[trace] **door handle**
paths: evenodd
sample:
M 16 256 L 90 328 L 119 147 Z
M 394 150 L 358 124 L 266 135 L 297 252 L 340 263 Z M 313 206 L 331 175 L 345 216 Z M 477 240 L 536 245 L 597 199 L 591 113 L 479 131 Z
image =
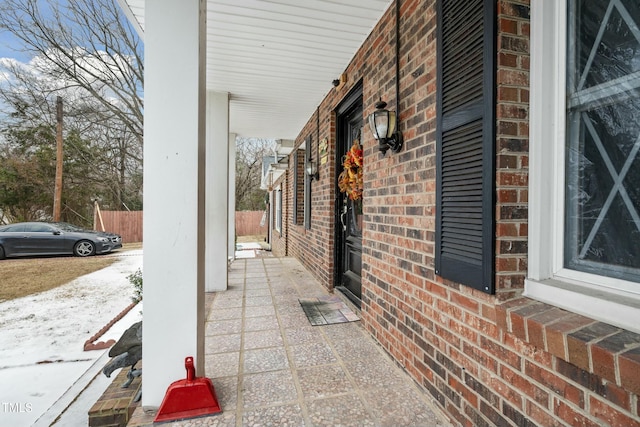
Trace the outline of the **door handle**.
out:
M 340 221 L 342 225 L 344 231 L 348 230 L 344 220 L 347 213 L 347 205 L 343 206 L 343 211 L 340 215 Z

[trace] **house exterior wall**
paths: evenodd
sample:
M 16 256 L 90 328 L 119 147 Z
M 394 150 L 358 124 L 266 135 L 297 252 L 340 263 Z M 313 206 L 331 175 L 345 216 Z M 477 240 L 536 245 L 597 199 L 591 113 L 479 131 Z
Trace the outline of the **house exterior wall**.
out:
M 305 229 L 304 222 L 294 224 L 292 220 L 288 232 L 288 239 L 289 255 L 296 257 L 306 266 L 323 285 L 329 289 L 333 288 L 333 259 L 335 223 L 334 213 L 336 200 L 335 183 L 335 116 L 333 108 L 343 95 L 339 95 L 332 91 L 301 131 L 295 143 L 298 147 L 304 143 L 306 139 L 310 139 L 312 157 L 320 163 L 317 156 L 318 150 L 318 141 L 327 138 L 329 147 L 328 152 L 327 163 L 318 166 L 319 170 L 319 178 L 311 182 L 311 214 L 310 227 Z M 291 176 L 296 172 L 292 161 L 286 176 Z
M 368 128 L 363 129 L 364 167 L 364 216 L 362 290 L 362 323 L 378 342 L 458 424 L 472 426 L 640 426 L 640 335 L 521 296 L 527 275 L 527 255 L 528 227 L 530 2 L 526 0 L 502 0 L 497 3 L 497 35 L 495 175 L 495 295 L 491 295 L 438 277 L 434 270 L 436 190 L 436 0 L 400 0 L 400 116 L 405 148 L 399 153 L 381 156 Z M 336 184 L 336 108 L 358 82 L 362 82 L 365 118 L 373 111 L 375 102 L 382 97 L 391 107 L 395 104 L 394 7 L 384 15 L 345 71 L 346 82 L 331 90 L 297 137 L 298 146 L 309 136 L 314 146 L 325 137 L 329 144 L 328 163 L 319 166 L 320 179 L 312 183 L 311 230 L 293 222 L 291 213 L 286 216 L 286 237 L 289 254 L 298 258 L 330 291 L 333 287 Z M 295 173 L 295 165 L 290 161 L 287 177 Z
M 285 173 L 274 182 L 272 191 L 271 192 L 271 208 L 273 211 L 272 221 L 271 248 L 273 254 L 280 257 L 288 255 L 287 250 L 287 232 L 291 219 L 289 218 L 290 210 L 291 190 L 287 187 L 289 180 L 287 178 L 288 173 Z M 277 218 L 277 205 L 276 201 L 278 188 L 280 188 L 282 192 L 282 202 L 281 209 L 282 221 L 280 230 L 276 230 Z

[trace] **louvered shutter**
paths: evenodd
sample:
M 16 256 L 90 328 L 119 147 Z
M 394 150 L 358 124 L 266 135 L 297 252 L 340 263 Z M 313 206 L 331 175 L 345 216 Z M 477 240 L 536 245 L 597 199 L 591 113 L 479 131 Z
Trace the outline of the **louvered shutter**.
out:
M 494 195 L 495 91 L 494 69 L 495 47 L 495 0 L 438 0 L 438 96 L 437 151 L 436 273 L 442 277 L 490 293 L 494 292 Z

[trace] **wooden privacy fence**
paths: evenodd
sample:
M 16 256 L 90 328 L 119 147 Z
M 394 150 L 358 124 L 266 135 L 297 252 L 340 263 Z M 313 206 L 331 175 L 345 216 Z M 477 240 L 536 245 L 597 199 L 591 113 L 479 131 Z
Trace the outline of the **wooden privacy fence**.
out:
M 263 219 L 264 211 L 235 211 L 235 218 L 236 236 L 262 235 L 266 237 L 268 221 Z
M 97 208 L 94 218 L 94 229 L 102 231 L 113 232 L 121 235 L 124 243 L 134 243 L 143 241 L 143 230 L 142 211 L 102 211 Z M 240 236 L 259 235 L 266 236 L 267 232 L 267 220 L 263 218 L 265 211 L 236 211 L 235 218 L 236 235 Z
M 94 229 L 96 230 L 116 233 L 121 235 L 123 243 L 135 243 L 143 241 L 143 226 L 142 211 L 101 211 L 97 208 L 94 217 Z

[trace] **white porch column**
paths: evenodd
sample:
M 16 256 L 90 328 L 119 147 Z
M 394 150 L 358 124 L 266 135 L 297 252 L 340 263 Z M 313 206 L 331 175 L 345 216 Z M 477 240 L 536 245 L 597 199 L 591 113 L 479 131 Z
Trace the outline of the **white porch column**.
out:
M 207 184 L 206 205 L 206 220 L 205 229 L 206 248 L 205 252 L 206 260 L 206 276 L 205 287 L 207 292 L 227 290 L 228 260 L 228 241 L 229 165 L 229 93 L 207 92 L 207 132 L 206 177 Z
M 236 144 L 235 140 L 237 135 L 234 133 L 230 133 L 229 136 L 229 194 L 228 201 L 229 211 L 228 229 L 229 227 L 228 238 L 228 256 L 235 259 L 235 213 L 235 182 Z
M 197 375 L 204 375 L 204 233 L 205 191 L 205 29 L 206 3 L 199 0 L 145 0 L 145 106 L 144 139 L 144 257 L 143 369 L 142 384 L 143 389 L 142 404 L 148 408 L 159 407 L 170 383 L 186 377 L 184 359 L 188 356 L 195 356 Z

